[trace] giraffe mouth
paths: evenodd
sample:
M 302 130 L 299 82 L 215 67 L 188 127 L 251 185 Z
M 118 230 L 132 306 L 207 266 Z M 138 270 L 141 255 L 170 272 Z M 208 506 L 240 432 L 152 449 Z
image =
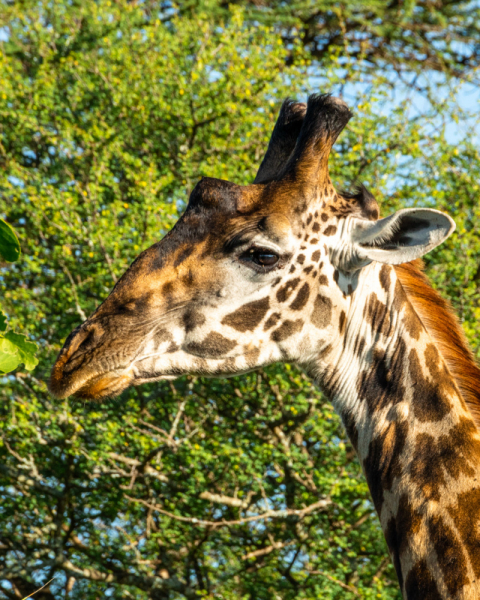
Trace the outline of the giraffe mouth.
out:
M 99 400 L 116 397 L 132 384 L 132 375 L 128 371 L 121 374 L 109 373 L 105 373 L 94 377 L 90 379 L 80 387 L 74 391 L 70 393 L 77 398 L 88 400 Z
M 108 372 L 88 376 L 71 381 L 65 381 L 63 378 L 55 377 L 56 373 L 53 373 L 49 385 L 49 390 L 52 395 L 58 399 L 63 399 L 72 396 L 80 399 L 91 400 L 99 400 L 116 397 L 127 388 L 134 384 L 133 381 L 134 377 L 130 369 L 127 370 Z
M 161 375 L 157 374 L 151 376 L 137 375 L 129 369 L 125 371 L 104 373 L 90 378 L 80 386 L 68 390 L 61 396 L 54 394 L 59 397 L 73 396 L 80 399 L 96 401 L 113 398 L 118 396 L 129 387 L 162 380 L 176 379 L 179 375 Z

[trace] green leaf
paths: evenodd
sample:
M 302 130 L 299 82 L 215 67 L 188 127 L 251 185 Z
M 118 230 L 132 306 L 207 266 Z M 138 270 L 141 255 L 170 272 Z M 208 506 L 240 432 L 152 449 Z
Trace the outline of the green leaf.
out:
M 20 252 L 20 245 L 16 235 L 12 227 L 2 219 L 0 219 L 0 253 L 7 262 L 14 262 L 19 258 Z
M 26 370 L 32 370 L 38 363 L 38 359 L 34 356 L 37 349 L 37 344 L 28 341 L 25 335 L 14 333 L 12 330 L 4 334 L 4 339 L 16 346 L 20 358 L 20 362 L 24 362 Z
M 0 309 L 0 332 L 2 332 L 6 330 L 7 326 L 7 320 L 5 315 Z
M 18 351 L 18 347 L 11 341 L 2 337 L 0 340 L 0 371 L 3 375 L 15 369 L 21 362 L 20 355 Z

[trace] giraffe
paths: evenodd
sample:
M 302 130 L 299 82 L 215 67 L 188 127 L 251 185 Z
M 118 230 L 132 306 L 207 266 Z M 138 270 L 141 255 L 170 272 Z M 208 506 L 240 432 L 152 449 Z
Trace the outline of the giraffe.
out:
M 55 396 L 97 399 L 116 396 L 129 386 L 189 374 L 225 376 L 243 373 L 281 360 L 296 363 L 314 378 L 340 415 L 363 468 L 404 598 L 409 600 L 480 599 L 480 394 L 480 374 L 450 306 L 432 289 L 419 266 L 419 258 L 446 239 L 456 226 L 450 217 L 433 209 L 409 208 L 380 219 L 378 203 L 363 186 L 351 194 L 336 192 L 328 174 L 328 159 L 333 144 L 352 116 L 342 99 L 316 93 L 304 104 L 287 100 L 283 104 L 265 156 L 253 184 L 244 186 L 212 178 L 203 178 L 192 191 L 186 211 L 166 237 L 139 255 L 95 312 L 68 337 L 51 371 L 50 390 Z

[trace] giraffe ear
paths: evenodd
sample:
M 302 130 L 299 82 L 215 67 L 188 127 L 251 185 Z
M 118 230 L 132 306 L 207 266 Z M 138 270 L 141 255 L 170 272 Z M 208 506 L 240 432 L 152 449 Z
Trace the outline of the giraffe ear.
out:
M 399 264 L 411 261 L 422 256 L 443 242 L 455 230 L 455 223 L 451 217 L 439 211 L 432 209 L 403 209 L 387 217 L 374 222 L 356 220 L 351 235 L 351 241 L 360 263 L 369 260 L 389 264 Z

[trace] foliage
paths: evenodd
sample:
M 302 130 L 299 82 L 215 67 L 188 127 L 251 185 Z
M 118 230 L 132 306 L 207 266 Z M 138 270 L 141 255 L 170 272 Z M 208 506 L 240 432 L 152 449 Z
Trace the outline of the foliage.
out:
M 287 2 L 272 0 L 261 1 L 253 0 L 180 0 L 177 5 L 180 14 L 194 15 L 202 10 L 211 18 L 221 20 L 227 18 L 231 5 L 239 5 L 245 8 L 246 17 L 250 23 L 259 23 L 276 28 L 287 48 L 299 38 L 312 57 L 325 65 L 337 47 L 346 61 L 356 59 L 353 67 L 367 75 L 375 75 L 379 69 L 390 70 L 397 75 L 395 79 L 418 86 L 419 76 L 427 70 L 457 77 L 464 77 L 475 72 L 480 63 L 480 5 L 469 0 L 438 1 L 422 0 L 385 2 L 377 0 L 362 2 L 355 0 L 344 0 L 340 2 L 329 0 L 291 0 Z M 163 19 L 174 13 L 169 2 L 165 2 Z
M 48 371 L 66 336 L 104 299 L 119 276 L 140 251 L 159 239 L 172 225 L 201 174 L 247 183 L 253 179 L 282 98 L 303 95 L 311 86 L 305 71 L 311 66 L 299 43 L 291 66 L 281 37 L 265 25 L 250 27 L 235 7 L 222 28 L 200 15 L 155 19 L 149 3 L 55 1 L 2 4 L 9 32 L 0 56 L 0 162 L 0 210 L 26 240 L 20 260 L 2 271 L 0 295 L 13 324 L 21 324 L 38 343 L 40 364 L 34 375 L 20 372 L 3 379 L 0 408 L 0 599 L 24 597 L 53 577 L 53 583 L 35 596 L 38 600 L 116 598 L 212 598 L 299 599 L 400 598 L 398 586 L 358 462 L 333 409 L 302 373 L 286 364 L 231 380 L 183 379 L 146 385 L 124 393 L 120 400 L 85 405 L 71 399 L 54 404 L 47 391 Z M 408 100 L 393 106 L 384 79 L 377 77 L 373 88 L 350 98 L 356 114 L 332 155 L 332 172 L 339 186 L 360 178 L 381 198 L 384 211 L 417 203 L 447 209 L 457 220 L 459 234 L 429 257 L 429 275 L 460 311 L 467 334 L 478 352 L 479 283 L 478 188 L 480 156 L 469 140 L 454 146 L 447 141 L 442 123 L 458 110 L 449 97 L 426 116 L 410 119 Z M 333 49 L 321 78 L 325 89 L 337 90 L 345 82 L 336 67 L 339 53 Z
M 26 369 L 31 370 L 37 365 L 38 361 L 35 357 L 36 345 L 27 341 L 26 336 L 16 333 L 12 330 L 7 331 L 7 320 L 5 315 L 0 311 L 0 376 L 16 369 L 23 362 Z M 20 246 L 15 233 L 12 227 L 0 218 L 0 256 L 10 263 L 17 260 L 20 255 Z
M 20 257 L 20 245 L 16 235 L 12 227 L 2 219 L 0 219 L 0 254 L 7 262 L 14 262 Z

